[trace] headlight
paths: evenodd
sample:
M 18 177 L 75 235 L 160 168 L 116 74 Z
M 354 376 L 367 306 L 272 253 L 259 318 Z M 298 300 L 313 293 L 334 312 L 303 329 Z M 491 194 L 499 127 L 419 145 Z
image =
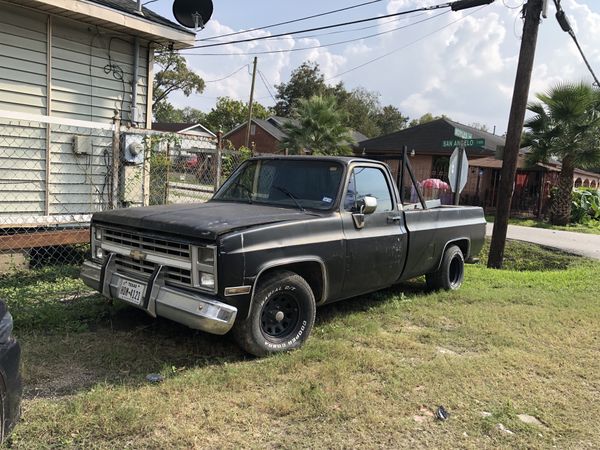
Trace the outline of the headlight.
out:
M 198 250 L 198 262 L 201 264 L 212 266 L 214 265 L 214 248 L 208 247 L 199 247 Z
M 0 321 L 0 344 L 4 344 L 9 341 L 12 334 L 13 326 L 13 319 L 10 313 L 7 310 L 6 312 Z
M 93 226 L 91 229 L 91 251 L 92 259 L 98 262 L 101 262 L 105 256 L 102 248 L 101 248 L 103 232 L 102 228 L 100 228 Z
M 198 288 L 210 291 L 214 293 L 216 291 L 217 281 L 217 266 L 216 262 L 217 254 L 217 248 L 214 246 L 197 246 L 193 247 L 194 286 Z
M 200 283 L 202 287 L 210 289 L 214 289 L 215 287 L 215 278 L 213 274 L 212 274 L 201 272 L 200 275 Z

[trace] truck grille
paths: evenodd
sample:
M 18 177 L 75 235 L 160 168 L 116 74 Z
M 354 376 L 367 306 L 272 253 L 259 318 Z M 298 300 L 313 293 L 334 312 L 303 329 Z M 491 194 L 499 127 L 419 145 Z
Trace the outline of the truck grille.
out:
M 149 278 L 156 268 L 156 264 L 145 261 L 138 261 L 123 255 L 116 255 L 115 258 L 116 267 L 118 272 L 132 275 L 145 280 L 149 279 Z M 165 281 L 169 284 L 183 285 L 188 287 L 192 285 L 191 271 L 173 267 L 165 267 Z
M 103 239 L 117 245 L 129 247 L 133 249 L 138 249 L 145 252 L 151 252 L 155 254 L 162 254 L 167 256 L 189 261 L 191 253 L 189 244 L 186 244 L 154 238 L 121 230 L 109 229 L 104 229 Z
M 147 281 L 158 265 L 164 266 L 165 283 L 187 287 L 193 287 L 192 273 L 191 269 L 192 265 L 191 248 L 189 244 L 181 243 L 149 236 L 144 234 L 116 228 L 102 228 L 102 241 L 108 250 L 115 253 L 116 268 L 118 272 L 131 275 Z M 134 257 L 134 250 L 146 255 L 143 259 Z

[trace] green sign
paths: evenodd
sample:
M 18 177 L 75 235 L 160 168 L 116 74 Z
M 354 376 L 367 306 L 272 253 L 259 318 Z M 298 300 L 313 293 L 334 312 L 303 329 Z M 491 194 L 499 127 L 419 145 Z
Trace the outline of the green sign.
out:
M 473 135 L 470 133 L 466 131 L 459 128 L 455 128 L 454 135 L 458 138 L 462 139 L 467 140 L 473 139 Z
M 483 147 L 485 144 L 485 139 L 456 139 L 452 140 L 442 140 L 442 148 L 451 148 L 464 146 L 465 147 Z

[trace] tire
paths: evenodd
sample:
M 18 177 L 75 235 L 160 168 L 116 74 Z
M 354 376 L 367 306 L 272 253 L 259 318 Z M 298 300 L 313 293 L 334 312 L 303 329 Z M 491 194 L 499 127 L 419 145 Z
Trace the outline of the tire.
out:
M 464 278 L 464 257 L 461 250 L 458 246 L 452 245 L 447 248 L 443 256 L 441 264 L 437 271 L 426 275 L 426 282 L 429 289 L 434 290 L 455 290 L 459 289 L 463 282 Z
M 254 296 L 249 316 L 236 322 L 233 331 L 234 338 L 240 347 L 250 354 L 257 356 L 265 356 L 272 353 L 289 351 L 299 348 L 308 338 L 314 324 L 316 308 L 313 292 L 307 282 L 297 274 L 287 271 L 278 271 L 267 275 L 260 281 Z

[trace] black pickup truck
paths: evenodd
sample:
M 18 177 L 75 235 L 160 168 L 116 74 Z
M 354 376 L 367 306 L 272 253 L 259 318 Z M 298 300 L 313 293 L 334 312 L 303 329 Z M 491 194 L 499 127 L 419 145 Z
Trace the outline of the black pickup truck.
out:
M 206 204 L 175 205 L 115 210 L 94 214 L 91 226 L 91 258 L 83 264 L 82 277 L 86 284 L 112 299 L 119 299 L 144 310 L 154 317 L 161 316 L 210 333 L 225 334 L 231 330 L 238 344 L 251 354 L 261 355 L 298 348 L 308 337 L 314 324 L 316 306 L 375 291 L 424 274 L 430 289 L 457 289 L 463 281 L 465 261 L 478 255 L 484 241 L 485 223 L 482 208 L 455 206 L 402 205 L 396 185 L 386 164 L 368 159 L 345 157 L 275 157 L 252 158 L 242 164 Z

